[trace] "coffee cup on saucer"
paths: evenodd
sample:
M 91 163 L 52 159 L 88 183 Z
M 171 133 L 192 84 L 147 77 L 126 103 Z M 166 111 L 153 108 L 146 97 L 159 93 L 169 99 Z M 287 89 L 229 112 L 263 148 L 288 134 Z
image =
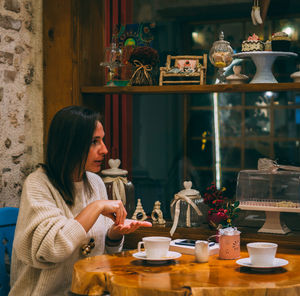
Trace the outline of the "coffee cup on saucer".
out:
M 277 250 L 278 245 L 276 243 L 262 242 L 252 242 L 254 243 L 249 243 L 247 244 L 247 248 L 249 255 L 251 263 L 254 266 L 273 266 L 274 261 Z
M 166 257 L 168 253 L 170 244 L 171 238 L 167 237 L 156 236 L 152 236 L 150 237 L 145 237 L 141 240 L 143 241 L 138 242 L 138 252 L 142 252 L 142 247 L 144 247 L 147 259 L 157 259 Z

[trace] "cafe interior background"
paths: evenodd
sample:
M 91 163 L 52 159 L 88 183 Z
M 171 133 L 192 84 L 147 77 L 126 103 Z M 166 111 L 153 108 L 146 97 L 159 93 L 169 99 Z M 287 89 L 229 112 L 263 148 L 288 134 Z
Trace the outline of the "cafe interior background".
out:
M 160 200 L 165 219 L 170 219 L 170 203 L 176 193 L 183 189 L 183 181 L 192 180 L 193 187 L 202 193 L 213 181 L 220 187 L 226 187 L 226 194 L 231 197 L 235 196 L 237 177 L 240 170 L 257 169 L 258 158 L 270 158 L 281 164 L 300 166 L 299 142 L 300 138 L 300 93 L 296 91 L 271 92 L 267 90 L 258 92 L 203 93 L 183 94 L 160 94 L 108 95 L 84 92 L 84 86 L 100 86 L 105 84 L 105 70 L 100 65 L 104 55 L 104 49 L 110 45 L 114 24 L 150 24 L 152 37 L 151 46 L 159 52 L 160 66 L 164 66 L 167 55 L 199 55 L 208 54 L 214 41 L 218 40 L 220 31 L 224 32 L 225 38 L 236 53 L 241 51 L 241 42 L 254 33 L 264 40 L 270 39 L 273 33 L 286 30 L 292 38 L 291 51 L 300 54 L 300 3 L 296 0 L 281 1 L 270 0 L 266 20 L 262 26 L 253 26 L 250 15 L 253 0 L 144 1 L 140 0 L 126 1 L 58 1 L 20 1 L 6 0 L 0 2 L 0 70 L 0 113 L 1 135 L 0 158 L 0 206 L 18 206 L 23 180 L 35 168 L 36 164 L 43 161 L 44 145 L 50 120 L 57 110 L 71 104 L 83 104 L 103 112 L 106 132 L 106 142 L 110 151 L 109 157 L 121 159 L 121 167 L 128 170 L 128 176 L 135 186 L 135 199 L 140 198 L 146 214 L 151 214 L 155 200 Z M 279 83 L 292 82 L 290 74 L 297 71 L 298 58 L 279 58 L 274 62 L 273 72 Z M 252 220 L 246 220 L 247 212 L 242 212 L 237 223 L 257 226 L 264 222 L 264 213 L 255 213 Z M 290 228 L 295 230 L 300 229 L 299 214 L 284 213 L 283 217 Z M 240 61 L 243 73 L 252 78 L 255 72 L 255 65 L 249 59 Z M 215 84 L 216 70 L 208 60 L 206 84 Z M 232 73 L 232 69 L 228 69 L 228 75 Z

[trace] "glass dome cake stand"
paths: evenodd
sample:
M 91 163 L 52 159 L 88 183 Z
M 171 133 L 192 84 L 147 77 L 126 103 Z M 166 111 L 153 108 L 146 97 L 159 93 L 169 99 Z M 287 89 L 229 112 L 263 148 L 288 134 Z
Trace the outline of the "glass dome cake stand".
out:
M 281 212 L 294 213 L 300 213 L 300 199 L 299 195 L 300 189 L 300 171 L 293 171 L 281 170 L 273 171 L 269 170 L 269 172 L 265 166 L 264 170 L 243 170 L 239 172 L 237 181 L 236 198 L 239 202 L 239 207 L 241 210 L 258 211 L 265 211 L 265 223 L 257 232 L 281 234 L 285 234 L 291 231 L 281 219 L 280 214 Z
M 274 206 L 266 205 L 270 202 L 263 203 L 262 201 L 254 201 L 252 202 L 240 202 L 239 208 L 242 210 L 259 211 L 265 211 L 266 218 L 264 223 L 262 227 L 257 232 L 267 233 L 284 234 L 291 232 L 291 231 L 286 225 L 280 218 L 280 212 L 296 213 L 300 213 L 300 208 L 287 207 L 279 206 Z
M 297 57 L 297 54 L 292 52 L 269 51 L 261 51 L 253 52 L 255 51 L 251 52 L 245 52 L 237 53 L 232 56 L 235 58 L 251 58 L 253 61 L 256 67 L 256 71 L 255 75 L 251 81 L 249 82 L 252 83 L 278 83 L 278 82 L 275 78 L 272 72 L 272 66 L 276 58 L 281 56 L 284 57 Z

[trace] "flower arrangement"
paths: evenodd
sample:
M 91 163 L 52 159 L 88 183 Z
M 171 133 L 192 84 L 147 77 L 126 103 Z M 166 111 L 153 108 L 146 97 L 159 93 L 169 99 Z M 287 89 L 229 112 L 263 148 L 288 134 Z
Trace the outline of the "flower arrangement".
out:
M 233 223 L 234 219 L 238 217 L 238 213 L 240 210 L 239 205 L 239 201 L 234 201 L 225 196 L 224 193 L 226 190 L 226 188 L 217 189 L 215 184 L 212 182 L 210 187 L 206 188 L 206 192 L 204 194 L 204 203 L 208 205 L 209 209 L 208 212 L 209 222 L 212 226 L 216 228 L 220 228 L 233 227 Z

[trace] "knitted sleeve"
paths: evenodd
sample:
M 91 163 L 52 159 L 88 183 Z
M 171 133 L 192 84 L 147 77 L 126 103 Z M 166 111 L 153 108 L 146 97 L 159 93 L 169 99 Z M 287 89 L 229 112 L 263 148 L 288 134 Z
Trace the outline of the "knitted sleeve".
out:
M 50 268 L 55 266 L 55 264 L 65 261 L 74 251 L 86 237 L 86 233 L 80 223 L 73 219 L 73 216 L 59 194 L 45 176 L 32 173 L 26 180 L 23 187 L 20 208 L 20 213 L 18 219 L 15 236 L 14 247 L 18 258 L 27 264 L 37 268 Z

